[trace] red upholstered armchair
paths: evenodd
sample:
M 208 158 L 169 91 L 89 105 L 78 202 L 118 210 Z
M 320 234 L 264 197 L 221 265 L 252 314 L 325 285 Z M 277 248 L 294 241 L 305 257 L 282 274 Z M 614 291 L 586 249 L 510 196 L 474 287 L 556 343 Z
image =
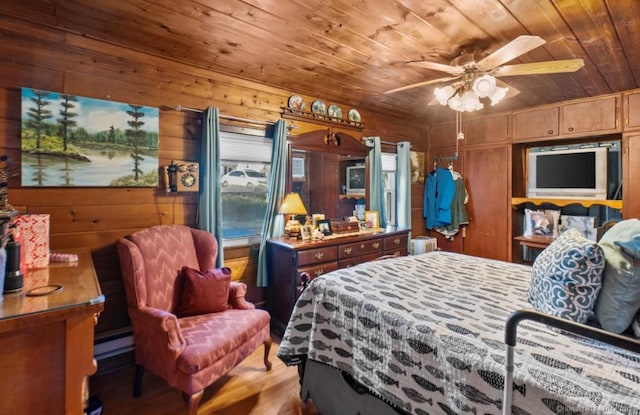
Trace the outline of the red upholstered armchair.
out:
M 237 282 L 230 282 L 227 310 L 220 312 L 179 317 L 174 313 L 180 305 L 182 285 L 181 269 L 186 266 L 197 270 L 204 271 L 214 268 L 218 247 L 216 240 L 211 233 L 179 225 L 160 225 L 143 230 L 116 241 L 135 343 L 136 372 L 134 382 L 134 396 L 140 396 L 143 370 L 147 369 L 166 380 L 169 385 L 182 391 L 190 414 L 195 414 L 204 389 L 237 365 L 264 343 L 264 363 L 268 371 L 272 368 L 268 356 L 271 346 L 270 329 L 270 316 L 266 311 L 255 309 L 254 305 L 245 301 L 246 284 Z

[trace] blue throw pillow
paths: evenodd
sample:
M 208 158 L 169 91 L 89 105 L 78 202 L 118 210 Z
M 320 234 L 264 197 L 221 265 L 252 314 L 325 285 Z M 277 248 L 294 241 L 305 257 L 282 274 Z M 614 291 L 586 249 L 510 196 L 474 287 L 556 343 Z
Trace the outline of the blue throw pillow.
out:
M 606 263 L 603 278 L 603 287 L 596 305 L 596 317 L 601 326 L 606 330 L 616 333 L 621 333 L 628 329 L 640 307 L 640 219 L 629 219 L 620 222 L 615 225 L 604 234 L 599 243 L 604 252 Z
M 532 268 L 532 276 L 528 294 L 528 299 L 535 309 L 544 313 L 582 323 L 593 317 L 595 304 L 602 286 L 602 274 L 604 267 L 604 253 L 597 243 L 583 237 L 577 229 L 569 229 L 563 233 L 552 243 L 537 256 Z

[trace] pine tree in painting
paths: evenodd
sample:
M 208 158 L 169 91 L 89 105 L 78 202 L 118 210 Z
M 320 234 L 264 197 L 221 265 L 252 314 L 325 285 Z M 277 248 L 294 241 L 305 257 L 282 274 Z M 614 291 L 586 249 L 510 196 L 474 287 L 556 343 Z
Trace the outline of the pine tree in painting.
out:
M 34 97 L 29 99 L 34 103 L 35 107 L 28 108 L 27 115 L 29 118 L 27 121 L 27 126 L 34 129 L 36 136 L 36 149 L 40 149 L 40 143 L 42 131 L 45 127 L 45 121 L 53 116 L 50 110 L 46 108 L 51 102 L 45 99 L 50 95 L 47 92 L 38 90 L 34 90 Z
M 72 111 L 75 107 L 74 102 L 77 102 L 77 97 L 70 95 L 63 94 L 61 97 L 61 102 L 60 104 L 62 108 L 60 111 L 61 118 L 58 119 L 60 126 L 61 135 L 63 143 L 63 151 L 67 152 L 67 144 L 69 140 L 69 133 L 71 132 L 71 128 L 78 124 L 73 118 L 77 116 L 78 114 Z
M 132 119 L 126 122 L 131 127 L 125 131 L 128 145 L 132 148 L 131 158 L 133 159 L 134 165 L 133 171 L 134 173 L 134 180 L 137 182 L 140 176 L 143 172 L 140 168 L 140 162 L 145 159 L 141 155 L 139 147 L 144 144 L 145 132 L 142 127 L 145 123 L 140 120 L 145 114 L 139 110 L 143 107 L 129 104 L 130 110 L 126 112 Z

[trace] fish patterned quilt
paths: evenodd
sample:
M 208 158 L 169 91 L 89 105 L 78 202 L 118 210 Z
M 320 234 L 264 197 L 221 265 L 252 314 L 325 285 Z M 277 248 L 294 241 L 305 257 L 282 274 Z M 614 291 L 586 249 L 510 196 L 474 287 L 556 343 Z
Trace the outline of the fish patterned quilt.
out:
M 381 260 L 331 272 L 314 279 L 297 301 L 279 348 L 278 357 L 288 365 L 299 364 L 303 358 L 312 359 L 348 373 L 371 392 L 405 413 L 418 415 L 455 414 L 501 414 L 505 364 L 504 323 L 513 311 L 531 307 L 526 299 L 531 270 L 528 266 L 440 251 L 419 255 Z M 532 321 L 524 321 L 518 325 L 518 342 L 515 353 L 512 414 L 521 415 L 568 414 L 640 414 L 640 355 L 580 337 L 559 333 L 554 329 Z

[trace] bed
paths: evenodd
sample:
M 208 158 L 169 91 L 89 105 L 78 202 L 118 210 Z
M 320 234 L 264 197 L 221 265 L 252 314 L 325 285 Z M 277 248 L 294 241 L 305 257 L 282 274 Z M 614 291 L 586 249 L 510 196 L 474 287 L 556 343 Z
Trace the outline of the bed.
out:
M 278 357 L 289 365 L 301 365 L 303 399 L 338 396 L 345 383 L 357 394 L 375 398 L 389 407 L 389 413 L 424 415 L 445 414 L 501 414 L 505 374 L 505 320 L 515 310 L 531 308 L 526 298 L 532 269 L 528 266 L 440 251 L 430 253 L 376 261 L 332 272 L 314 279 L 297 301 L 280 345 Z M 512 414 L 640 414 L 640 354 L 574 335 L 531 321 L 526 321 L 519 324 L 513 376 Z M 383 410 L 365 409 L 363 413 L 382 414 Z M 314 367 L 315 374 L 304 369 L 304 365 Z M 327 415 L 346 413 L 332 409 Z

